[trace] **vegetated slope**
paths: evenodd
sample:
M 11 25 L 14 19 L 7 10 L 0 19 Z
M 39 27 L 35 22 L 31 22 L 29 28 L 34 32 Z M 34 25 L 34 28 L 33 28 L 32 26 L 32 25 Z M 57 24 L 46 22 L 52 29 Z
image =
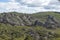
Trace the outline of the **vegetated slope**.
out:
M 42 21 L 44 25 L 45 23 L 48 27 L 50 24 L 50 27 L 54 27 L 57 26 L 54 24 L 58 24 L 59 28 L 60 26 L 60 13 L 58 12 L 40 12 L 38 13 L 32 14 L 32 16 L 40 20 L 41 23 Z M 51 25 L 52 25 L 53 26 L 51 26 Z M 55 25 L 56 26 L 54 26 L 54 25 Z
M 32 14 L 25 14 L 14 12 L 11 12 L 7 13 L 1 13 L 0 16 L 0 23 L 9 24 L 13 26 L 45 26 L 51 28 L 56 28 L 53 26 L 59 27 L 60 25 L 59 26 L 60 22 L 60 14 L 56 12 L 43 12 Z
M 57 27 L 60 27 L 59 24 L 60 24 L 60 14 L 56 12 L 42 12 L 42 13 L 35 13 L 35 14 L 22 14 L 22 13 L 17 13 L 17 12 L 2 13 L 0 14 L 0 40 L 60 40 L 60 28 L 57 28 Z M 50 28 L 50 29 L 47 29 L 47 28 Z M 45 27 L 46 27 L 46 28 Z M 55 29 L 56 28 L 56 29 Z
M 5 24 L 1 23 L 0 26 L 0 40 L 60 40 L 60 35 L 59 31 L 60 29 L 59 29 L 53 30 L 55 29 L 51 30 L 47 29 L 40 26 L 33 27 L 25 26 L 12 26 L 8 24 Z M 58 32 L 57 33 L 57 31 L 58 31 Z
M 37 13 L 31 15 L 37 18 L 41 20 L 39 21 L 45 22 L 45 21 L 48 16 L 48 15 L 53 16 L 59 21 L 60 21 L 60 13 L 58 12 L 41 12 Z

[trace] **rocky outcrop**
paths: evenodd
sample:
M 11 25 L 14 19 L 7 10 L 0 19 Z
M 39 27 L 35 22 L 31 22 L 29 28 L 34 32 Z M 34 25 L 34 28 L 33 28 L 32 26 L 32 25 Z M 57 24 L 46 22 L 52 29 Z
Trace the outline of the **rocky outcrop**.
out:
M 56 18 L 54 16 L 48 15 L 46 20 L 45 23 L 42 22 L 37 18 L 33 16 L 26 14 L 21 14 L 9 13 L 5 13 L 3 14 L 4 13 L 0 14 L 0 23 L 9 24 L 13 26 L 43 26 L 49 28 L 53 28 L 60 27 L 60 25 L 58 21 L 57 19 L 56 21 Z
M 43 23 L 38 20 L 35 20 L 34 25 L 35 26 L 43 26 Z
M 3 13 L 5 14 L 0 14 L 1 15 L 0 18 L 0 23 L 10 24 L 14 26 L 28 26 L 32 25 L 32 24 L 34 21 L 35 20 L 34 17 L 29 16 L 26 14 L 20 15 L 22 14 L 16 15 L 18 14 L 8 13 Z
M 54 16 L 48 15 L 47 16 L 45 23 L 43 23 L 37 19 L 36 21 L 35 19 L 34 26 L 43 26 L 50 29 L 57 29 L 55 28 L 60 27 L 60 23 L 59 22 Z
M 47 19 L 44 25 L 45 27 L 50 28 L 54 28 L 59 27 L 59 23 L 57 19 L 56 21 L 56 18 L 53 16 L 48 15 Z

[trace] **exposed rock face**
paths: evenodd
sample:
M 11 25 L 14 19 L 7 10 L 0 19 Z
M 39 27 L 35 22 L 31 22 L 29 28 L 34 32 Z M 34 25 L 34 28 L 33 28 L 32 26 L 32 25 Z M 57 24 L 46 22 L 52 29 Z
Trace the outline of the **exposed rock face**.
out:
M 1 15 L 0 18 L 0 23 L 11 24 L 13 26 L 44 26 L 48 28 L 54 28 L 59 27 L 59 23 L 54 16 L 50 16 L 49 14 L 45 22 L 46 23 L 42 23 L 39 19 L 29 15 L 25 14 L 20 14 L 8 13 L 3 13 L 5 14 L 0 14 Z
M 57 19 L 56 21 L 56 18 L 54 16 L 48 15 L 46 20 L 45 23 L 40 22 L 38 19 L 36 21 L 35 19 L 34 26 L 43 26 L 50 29 L 51 27 L 53 29 L 54 27 L 54 29 L 58 27 L 60 27 L 60 23 L 59 23 Z
M 35 20 L 34 25 L 37 26 L 43 26 L 43 23 L 37 20 Z
M 25 15 L 18 15 L 11 13 L 3 13 L 5 14 L 1 14 L 0 19 L 0 23 L 10 24 L 14 26 L 28 26 L 33 24 L 31 23 L 33 23 L 35 19 L 33 17 L 23 14 Z
M 57 20 L 52 16 L 48 15 L 48 17 L 44 25 L 45 26 L 48 28 L 55 28 L 59 26 L 59 24 Z

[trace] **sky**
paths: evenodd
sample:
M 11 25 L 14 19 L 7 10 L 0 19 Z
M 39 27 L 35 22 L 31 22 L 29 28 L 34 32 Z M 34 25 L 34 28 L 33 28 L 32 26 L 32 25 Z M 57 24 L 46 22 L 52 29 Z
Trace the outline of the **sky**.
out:
M 55 12 L 60 12 L 60 2 L 57 0 L 0 0 L 0 12 L 15 12 L 13 11 L 17 12 L 26 13 L 31 13 L 40 12 L 51 11 L 55 11 L 53 12 L 57 11 Z

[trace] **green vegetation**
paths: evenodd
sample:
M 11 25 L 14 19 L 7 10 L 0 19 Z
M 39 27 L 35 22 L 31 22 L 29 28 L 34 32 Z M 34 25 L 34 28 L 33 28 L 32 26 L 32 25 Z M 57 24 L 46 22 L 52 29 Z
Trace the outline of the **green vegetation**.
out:
M 58 22 L 60 22 L 60 14 L 56 12 L 41 12 L 41 13 L 38 13 L 36 14 L 36 13 L 35 14 L 24 14 L 24 17 L 22 17 L 23 16 L 23 14 L 21 13 L 20 14 L 16 12 L 9 12 L 10 14 L 5 15 L 5 17 L 3 17 L 4 16 L 4 14 L 0 14 L 1 17 L 1 19 L 4 19 L 4 22 L 2 22 L 0 23 L 0 40 L 60 40 L 60 28 L 56 28 L 56 29 L 48 29 L 46 27 L 43 27 L 43 26 L 30 26 L 28 25 L 28 26 L 25 26 L 23 25 L 23 26 L 20 26 L 20 24 L 19 23 L 26 24 L 27 21 L 26 21 L 26 19 L 28 20 L 29 23 L 30 23 L 30 21 L 33 22 L 33 18 L 35 18 L 39 20 L 44 23 L 45 22 L 48 15 L 51 15 L 54 16 L 58 20 Z M 12 19 L 12 23 L 16 23 L 19 24 L 19 26 L 16 25 L 15 26 L 12 26 L 12 25 L 5 21 L 5 18 L 7 19 L 7 21 L 11 22 Z M 25 15 L 31 16 L 32 18 L 30 18 L 31 20 L 29 20 L 29 18 L 27 19 L 27 16 L 25 16 Z M 26 19 L 24 19 L 25 17 Z M 9 16 L 7 17 L 7 16 Z M 21 17 L 19 18 L 19 17 Z M 21 20 L 21 19 L 23 19 Z M 34 19 L 35 20 L 35 19 Z M 22 21 L 23 20 L 23 21 Z M 25 21 L 24 20 L 25 20 Z M 21 22 L 22 21 L 22 22 Z M 4 23 L 5 22 L 5 23 Z M 28 23 L 27 24 L 28 24 Z
M 38 19 L 43 22 L 45 22 L 45 21 L 47 17 L 47 15 L 49 15 L 54 16 L 59 22 L 60 20 L 60 13 L 56 12 L 41 12 L 33 14 L 32 15 L 32 16 L 37 18 Z
M 12 26 L 8 24 L 6 24 L 0 23 L 0 40 L 39 40 L 37 39 L 42 40 L 60 40 L 60 31 L 59 33 L 60 29 L 53 30 L 52 28 L 52 30 L 44 28 L 39 26 L 32 27 L 28 26 L 30 27 L 26 26 Z M 37 36 L 39 37 L 41 38 L 37 38 Z

